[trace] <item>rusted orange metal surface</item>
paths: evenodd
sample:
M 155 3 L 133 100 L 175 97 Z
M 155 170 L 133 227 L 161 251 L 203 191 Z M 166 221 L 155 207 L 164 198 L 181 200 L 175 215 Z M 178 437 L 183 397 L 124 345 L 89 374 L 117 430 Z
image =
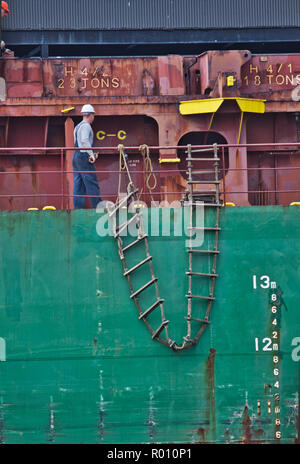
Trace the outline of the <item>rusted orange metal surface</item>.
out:
M 296 55 L 255 55 L 242 67 L 241 78 L 241 94 L 258 95 L 256 94 L 265 95 L 271 101 L 289 101 L 293 100 L 292 93 L 300 84 L 300 58 L 298 54 Z M 297 99 L 297 92 L 294 92 Z
M 159 147 L 150 154 L 159 180 L 156 195 L 171 200 L 178 199 L 178 192 L 184 192 L 186 185 L 185 153 L 178 147 L 189 144 L 198 145 L 217 143 L 226 145 L 222 175 L 227 190 L 232 192 L 232 200 L 240 205 L 286 203 L 290 200 L 290 196 L 280 194 L 280 190 L 298 190 L 298 170 L 278 172 L 275 168 L 299 166 L 300 118 L 300 55 L 253 55 L 247 50 L 235 51 L 209 51 L 193 58 L 176 55 L 141 58 L 81 58 L 17 59 L 10 57 L 0 60 L 0 148 L 15 148 L 11 151 L 2 150 L 0 157 L 0 172 L 14 173 L 7 176 L 10 180 L 0 177 L 2 195 L 39 193 L 46 195 L 45 202 L 55 202 L 61 207 L 61 198 L 51 197 L 62 189 L 70 194 L 72 187 L 72 150 L 49 152 L 48 147 L 72 147 L 74 126 L 80 121 L 80 111 L 83 104 L 90 103 L 95 107 L 96 117 L 93 126 L 96 148 L 106 147 L 105 154 L 97 167 L 101 172 L 103 195 L 112 195 L 115 182 L 112 172 L 119 170 L 115 147 L 120 143 L 129 146 L 149 145 Z M 179 111 L 180 101 L 205 99 L 224 98 L 226 99 L 213 118 L 211 113 L 197 114 L 182 116 Z M 241 112 L 236 102 L 226 98 L 258 98 L 266 100 L 264 114 L 245 113 L 241 125 Z M 131 167 L 136 170 L 136 184 L 144 185 L 143 165 L 140 154 L 130 154 Z M 1 209 L 23 209 L 29 202 L 13 196 L 1 202 Z M 43 171 L 61 171 L 62 164 L 65 172 L 63 184 L 59 173 L 49 181 L 48 175 L 33 173 Z M 72 208 L 70 195 L 65 198 L 62 206 Z M 273 168 L 273 172 L 265 170 L 250 171 L 252 167 Z M 248 195 L 249 190 L 268 193 Z M 40 151 L 30 152 L 29 147 L 40 147 Z M 21 176 L 22 171 L 30 173 Z M 252 144 L 262 144 L 259 148 Z M 253 145 L 246 148 L 245 143 Z
M 91 59 L 87 58 L 47 59 L 32 59 L 28 60 L 12 59 L 1 60 L 1 73 L 5 78 L 7 85 L 7 98 L 58 98 L 70 96 L 98 97 L 103 96 L 113 97 L 118 96 L 127 96 L 131 97 L 138 96 L 178 95 L 185 95 L 185 88 L 183 72 L 183 57 L 175 55 L 166 57 L 148 58 L 119 58 Z

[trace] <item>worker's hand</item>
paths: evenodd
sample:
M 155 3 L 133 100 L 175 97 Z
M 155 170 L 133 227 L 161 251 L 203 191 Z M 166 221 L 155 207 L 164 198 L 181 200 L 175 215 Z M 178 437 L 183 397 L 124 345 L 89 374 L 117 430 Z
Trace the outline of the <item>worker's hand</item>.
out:
M 4 50 L 3 48 L 2 56 L 5 57 L 14 57 L 14 51 L 13 51 L 9 49 L 5 48 Z
M 92 156 L 91 154 L 89 157 L 89 162 L 93 164 L 98 158 L 99 153 L 94 152 Z
M 5 43 L 4 41 L 1 41 L 0 47 L 1 49 L 5 49 L 6 44 Z

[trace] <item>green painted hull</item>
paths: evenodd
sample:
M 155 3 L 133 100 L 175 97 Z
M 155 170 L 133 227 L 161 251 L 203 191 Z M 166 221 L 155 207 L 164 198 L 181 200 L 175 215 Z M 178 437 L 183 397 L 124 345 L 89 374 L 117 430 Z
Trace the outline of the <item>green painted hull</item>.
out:
M 215 294 L 216 298 L 211 311 L 211 323 L 200 338 L 198 345 L 182 352 L 176 352 L 153 340 L 145 324 L 139 320 L 119 258 L 116 241 L 111 237 L 99 237 L 96 232 L 96 224 L 99 217 L 94 211 L 0 213 L 1 266 L 0 293 L 0 359 L 0 443 L 229 443 L 233 442 L 294 443 L 297 438 L 299 375 L 296 339 L 300 336 L 299 291 L 300 249 L 300 210 L 296 207 L 237 207 L 222 209 L 220 216 L 221 228 Z M 148 238 L 161 296 L 165 301 L 166 318 L 170 320 L 169 335 L 180 343 L 186 332 L 187 253 L 185 246 L 186 237 L 157 237 Z M 269 351 L 268 338 L 272 340 L 274 316 L 271 311 L 272 294 L 278 294 L 282 293 L 277 311 L 278 351 Z M 261 288 L 268 281 L 260 276 L 268 276 L 277 286 L 276 290 Z M 135 283 L 137 288 L 147 281 L 142 271 Z M 160 321 L 154 313 L 151 321 L 155 329 Z M 199 291 L 208 291 L 208 284 L 201 282 Z M 198 315 L 203 316 L 203 306 Z

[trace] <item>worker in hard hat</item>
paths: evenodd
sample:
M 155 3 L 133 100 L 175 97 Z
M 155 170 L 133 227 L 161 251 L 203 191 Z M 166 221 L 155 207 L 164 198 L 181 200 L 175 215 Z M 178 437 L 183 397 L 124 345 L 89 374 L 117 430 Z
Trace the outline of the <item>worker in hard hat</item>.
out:
M 3 1 L 1 1 L 1 18 L 3 18 L 9 14 L 10 14 L 10 12 L 7 2 Z
M 1 20 L 10 14 L 9 6 L 8 6 L 7 2 L 3 1 L 1 1 Z M 1 40 L 0 43 L 1 54 L 5 54 L 9 56 L 15 54 L 10 50 L 6 49 L 6 45 L 4 41 Z
M 94 135 L 91 125 L 93 123 L 95 116 L 95 111 L 92 105 L 87 104 L 82 107 L 81 112 L 83 119 L 74 129 L 74 146 L 79 149 L 74 152 L 73 159 L 73 177 L 74 181 L 73 192 L 73 201 L 75 209 L 83 209 L 85 204 L 85 199 L 86 191 L 89 196 L 93 207 L 96 208 L 97 204 L 101 201 L 100 195 L 100 191 L 94 163 L 98 157 L 98 153 L 96 153 L 91 149 L 93 145 Z

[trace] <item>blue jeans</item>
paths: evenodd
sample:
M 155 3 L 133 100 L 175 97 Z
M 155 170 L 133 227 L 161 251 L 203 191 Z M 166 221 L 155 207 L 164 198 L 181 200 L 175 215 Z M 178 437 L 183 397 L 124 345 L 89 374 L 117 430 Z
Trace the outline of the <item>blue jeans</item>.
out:
M 88 161 L 89 157 L 88 153 L 82 153 L 78 150 L 74 153 L 72 161 L 74 173 L 73 174 L 74 185 L 73 188 L 73 201 L 75 209 L 84 209 L 85 203 L 85 197 L 77 197 L 74 195 L 86 195 L 86 193 L 91 196 L 90 198 L 93 208 L 96 208 L 97 204 L 102 201 L 100 197 L 100 191 L 97 176 L 95 172 L 74 172 L 77 171 L 96 171 L 95 165 Z

